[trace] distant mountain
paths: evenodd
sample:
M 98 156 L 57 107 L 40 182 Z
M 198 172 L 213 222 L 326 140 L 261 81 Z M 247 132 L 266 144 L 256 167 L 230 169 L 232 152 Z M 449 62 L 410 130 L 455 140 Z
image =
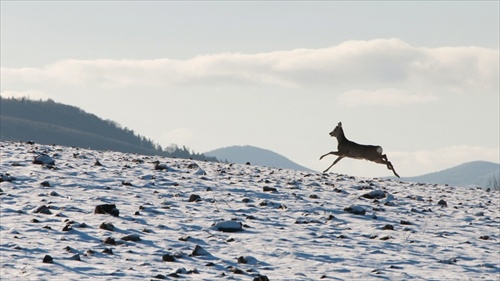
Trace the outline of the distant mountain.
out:
M 191 153 L 186 147 L 180 148 L 176 146 L 170 147 L 165 150 L 151 140 L 136 134 L 130 129 L 120 127 L 116 122 L 109 120 L 103 120 L 93 114 L 88 113 L 76 107 L 54 102 L 53 100 L 37 101 L 24 98 L 20 99 L 0 97 L 0 139 L 15 141 L 32 141 L 42 144 L 54 144 L 86 148 L 97 150 L 107 150 L 150 155 L 157 155 L 173 157 L 215 161 L 215 158 L 209 158 L 202 154 Z
M 469 162 L 447 169 L 437 172 L 426 174 L 420 176 L 401 178 L 405 181 L 438 184 L 446 184 L 456 186 L 463 186 L 476 185 L 484 187 L 489 184 L 492 180 L 496 179 L 498 181 L 500 178 L 500 164 L 484 161 L 475 161 L 473 162 Z
M 233 146 L 221 148 L 204 153 L 205 155 L 215 157 L 222 161 L 227 161 L 232 163 L 243 164 L 249 162 L 253 165 L 256 165 L 269 167 L 289 169 L 301 171 L 313 171 L 292 161 L 281 155 L 269 150 L 247 145 L 248 146 Z

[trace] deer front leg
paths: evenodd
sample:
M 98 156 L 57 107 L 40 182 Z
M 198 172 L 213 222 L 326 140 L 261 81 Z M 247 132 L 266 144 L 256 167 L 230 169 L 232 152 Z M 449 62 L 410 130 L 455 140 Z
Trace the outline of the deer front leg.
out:
M 343 156 L 339 156 L 324 172 L 322 173 L 326 173 L 329 169 L 343 158 L 345 157 Z M 326 155 L 328 155 L 327 153 Z
M 325 154 L 320 157 L 320 160 L 324 158 L 325 156 L 332 155 L 339 155 L 339 152 L 337 151 L 332 151 L 330 152 Z

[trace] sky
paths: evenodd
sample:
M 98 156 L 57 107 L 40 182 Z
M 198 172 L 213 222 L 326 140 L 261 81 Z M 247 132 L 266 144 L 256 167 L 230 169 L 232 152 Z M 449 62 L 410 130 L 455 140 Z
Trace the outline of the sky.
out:
M 337 141 L 328 134 L 341 121 L 347 138 L 358 143 L 380 145 L 401 176 L 415 176 L 444 169 L 470 161 L 481 160 L 500 162 L 500 110 L 499 1 L 376 1 L 262 2 L 91 1 L 0 1 L 1 96 L 46 99 L 79 107 L 85 111 L 113 121 L 166 147 L 172 144 L 184 145 L 198 153 L 234 145 L 251 145 L 275 151 L 295 162 L 321 172 L 335 160 L 334 155 L 318 160 L 322 154 L 336 150 Z M 361 160 L 343 159 L 329 171 L 365 177 L 392 176 L 391 172 L 381 165 Z

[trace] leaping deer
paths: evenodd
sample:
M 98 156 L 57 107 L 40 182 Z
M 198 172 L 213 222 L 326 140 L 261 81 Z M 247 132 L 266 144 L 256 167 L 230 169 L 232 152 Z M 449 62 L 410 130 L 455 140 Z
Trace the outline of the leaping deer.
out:
M 328 153 L 321 156 L 320 160 L 324 157 L 328 155 L 336 155 L 339 157 L 323 172 L 325 173 L 334 165 L 342 159 L 346 157 L 350 158 L 359 159 L 363 159 L 377 163 L 386 165 L 388 169 L 393 171 L 394 175 L 400 178 L 400 177 L 396 172 L 391 162 L 387 158 L 386 154 L 382 154 L 383 150 L 381 146 L 365 145 L 358 144 L 347 139 L 343 131 L 341 122 L 340 121 L 332 132 L 330 132 L 330 136 L 337 138 L 338 144 L 337 151 L 332 151 Z

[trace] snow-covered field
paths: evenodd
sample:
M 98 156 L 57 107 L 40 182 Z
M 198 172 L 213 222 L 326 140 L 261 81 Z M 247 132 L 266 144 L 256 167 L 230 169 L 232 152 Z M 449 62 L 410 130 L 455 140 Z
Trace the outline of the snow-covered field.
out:
M 213 280 L 500 280 L 500 193 L 470 188 L 408 183 L 396 181 L 353 177 L 335 174 L 308 173 L 247 165 L 212 163 L 73 148 L 1 141 L 1 200 L 0 251 L 2 280 L 158 280 L 162 279 Z M 53 165 L 34 164 L 35 155 L 48 154 L 39 161 L 56 160 Z M 115 211 L 99 206 L 106 214 L 95 213 L 97 205 L 115 204 Z M 167 170 L 155 170 L 154 160 L 168 166 Z

